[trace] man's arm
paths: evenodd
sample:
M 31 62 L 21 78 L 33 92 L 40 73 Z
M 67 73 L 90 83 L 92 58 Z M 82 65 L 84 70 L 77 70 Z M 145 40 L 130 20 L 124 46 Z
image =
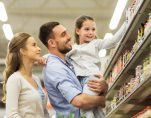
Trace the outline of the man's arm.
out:
M 102 75 L 98 74 L 94 75 L 99 78 L 94 80 L 89 80 L 88 83 L 87 83 L 90 88 L 90 90 L 91 90 L 98 93 L 101 96 L 94 96 L 86 94 L 83 93 L 76 96 L 72 99 L 71 104 L 72 104 L 77 107 L 83 109 L 89 109 L 93 108 L 97 106 L 105 107 L 105 94 L 106 94 L 108 89 L 108 85 L 104 79 Z
M 103 96 L 94 96 L 82 93 L 83 94 L 80 94 L 76 96 L 72 99 L 71 104 L 81 109 L 89 109 L 93 108 L 97 106 L 105 107 L 105 97 Z

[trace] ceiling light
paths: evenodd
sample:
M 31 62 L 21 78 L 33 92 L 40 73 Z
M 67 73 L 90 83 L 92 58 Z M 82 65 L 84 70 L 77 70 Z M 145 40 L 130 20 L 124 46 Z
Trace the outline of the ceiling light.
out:
M 123 12 L 128 0 L 118 0 L 117 4 L 112 17 L 109 25 L 109 28 L 112 30 L 116 29 L 118 25 L 121 18 Z
M 4 2 L 0 2 L 0 20 L 4 22 L 6 22 L 8 19 L 7 15 L 4 4 L 2 3 Z
M 99 57 L 105 57 L 106 55 L 106 51 L 107 53 L 106 49 L 101 49 L 99 52 Z
M 3 31 L 5 35 L 6 39 L 11 40 L 13 36 L 13 33 L 10 25 L 8 24 L 3 24 L 2 29 L 3 27 Z

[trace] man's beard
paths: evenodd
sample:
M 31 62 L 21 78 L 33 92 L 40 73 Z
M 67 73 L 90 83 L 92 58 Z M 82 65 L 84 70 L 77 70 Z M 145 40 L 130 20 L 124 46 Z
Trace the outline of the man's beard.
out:
M 69 53 L 67 52 L 71 51 L 72 48 L 66 48 L 62 49 L 59 49 L 60 52 L 64 54 Z

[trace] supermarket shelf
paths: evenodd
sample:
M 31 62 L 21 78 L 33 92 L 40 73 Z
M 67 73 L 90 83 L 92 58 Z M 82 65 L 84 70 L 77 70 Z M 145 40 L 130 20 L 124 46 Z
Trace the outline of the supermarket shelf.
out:
M 132 68 L 134 68 L 133 65 L 134 67 L 134 63 L 136 63 L 138 59 L 141 59 L 137 57 L 141 57 L 140 56 L 147 47 L 149 43 L 150 45 L 151 41 L 151 32 L 145 37 L 144 37 L 143 41 L 139 47 L 128 62 L 127 62 L 125 66 L 118 75 L 115 80 L 111 87 L 109 88 L 106 98 L 109 99 L 112 97 L 113 97 L 114 93 L 113 90 L 114 92 L 116 87 L 122 85 L 125 81 L 120 77 L 126 73 L 126 72 Z
M 105 70 L 104 75 L 105 80 L 109 74 L 109 73 L 114 65 L 116 61 L 119 56 L 119 55 L 122 51 L 124 47 L 124 46 L 129 39 L 129 37 L 133 35 L 135 33 L 136 33 L 138 28 L 142 21 L 144 21 L 147 15 L 144 14 L 147 14 L 150 10 L 151 5 L 151 0 L 142 0 L 142 4 L 141 2 L 140 7 L 138 7 L 138 9 L 134 15 L 131 21 L 128 25 L 128 27 L 119 44 L 115 50 L 115 52 L 109 61 L 109 62 Z
M 106 108 L 108 113 L 107 112 L 106 118 L 129 118 L 140 111 L 146 107 L 146 106 L 151 104 L 151 93 L 150 89 L 151 81 L 151 73 L 149 76 L 144 79 L 133 88 L 130 93 L 124 96 L 114 103 L 114 100 L 112 105 Z M 121 55 L 124 50 L 126 49 L 131 50 L 135 41 L 137 37 L 137 32 L 140 27 L 141 23 L 146 22 L 144 21 L 148 18 L 147 14 L 151 11 L 151 0 L 142 0 L 133 16 L 132 20 L 129 23 L 127 27 L 126 31 L 118 45 L 115 50 L 114 54 L 112 55 L 110 60 L 105 70 L 104 75 L 104 77 L 106 80 L 112 70 L 116 62 Z M 110 87 L 109 89 L 106 97 L 108 101 L 113 100 L 114 95 L 125 82 L 129 82 L 131 78 L 133 78 L 135 74 L 135 69 L 137 65 L 142 64 L 143 59 L 144 59 L 146 54 L 149 52 L 148 47 L 151 43 L 151 32 L 147 35 L 146 33 L 144 36 L 140 41 L 141 41 L 137 47 L 138 48 L 132 51 L 134 51 L 130 58 L 124 65 L 123 69 L 118 74 L 115 79 L 113 83 Z
M 117 115 L 121 116 L 119 115 L 122 114 L 121 117 L 122 118 L 126 118 L 130 117 L 135 113 L 144 108 L 145 108 L 145 105 L 141 105 L 142 102 L 146 101 L 146 100 L 151 94 L 150 88 L 151 82 L 151 76 L 149 77 L 140 83 L 139 84 L 132 92 L 127 95 L 124 99 L 120 101 L 116 107 L 109 112 L 106 116 L 106 118 L 115 118 L 116 114 Z M 127 107 L 130 106 L 132 107 Z M 124 115 L 125 114 L 127 115 Z

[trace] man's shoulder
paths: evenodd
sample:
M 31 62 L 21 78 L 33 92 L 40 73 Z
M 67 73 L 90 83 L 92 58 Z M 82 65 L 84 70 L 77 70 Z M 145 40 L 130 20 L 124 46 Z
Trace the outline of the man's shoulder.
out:
M 62 65 L 63 64 L 61 60 L 57 57 L 50 55 L 49 56 L 47 60 L 47 65 L 50 65 L 51 63 L 51 67 L 53 64 L 53 66 L 58 65 Z
M 65 69 L 66 67 L 63 61 L 64 60 L 62 60 L 59 58 L 52 55 L 49 55 L 48 60 L 47 58 L 47 63 L 45 67 L 47 68 L 45 69 L 50 69 L 54 71 L 56 70 Z

